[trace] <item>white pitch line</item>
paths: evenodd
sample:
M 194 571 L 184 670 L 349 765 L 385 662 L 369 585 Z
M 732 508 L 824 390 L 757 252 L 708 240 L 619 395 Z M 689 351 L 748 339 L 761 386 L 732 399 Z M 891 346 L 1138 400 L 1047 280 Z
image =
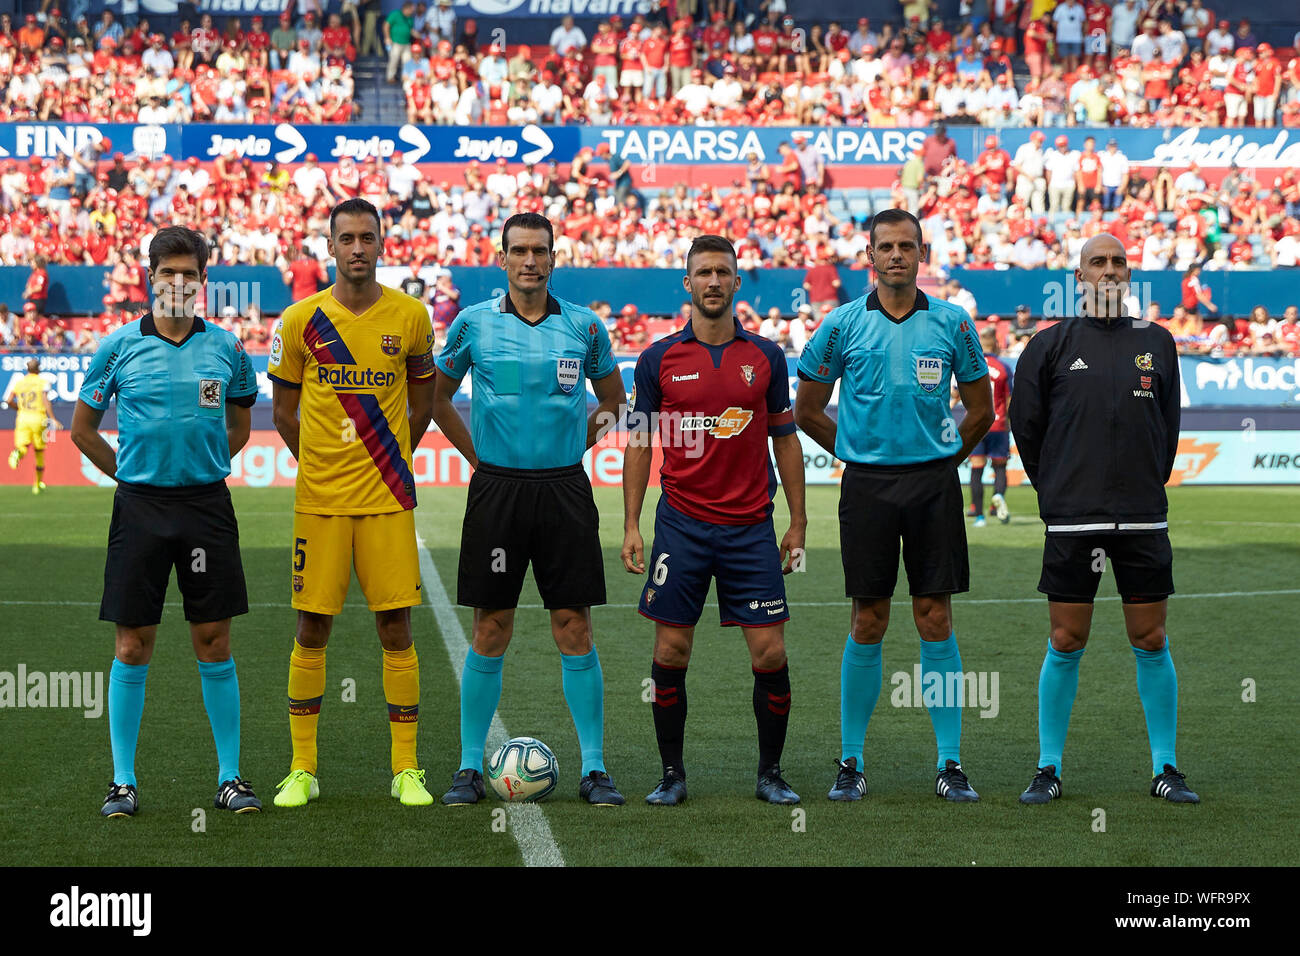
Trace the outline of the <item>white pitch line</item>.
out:
M 1185 599 L 1262 597 L 1300 594 L 1300 589 L 1273 589 L 1267 590 L 1191 593 L 1175 593 L 1170 601 Z M 1036 604 L 1046 601 L 1045 594 L 1037 597 L 1022 598 L 953 599 L 953 604 L 964 605 Z M 0 606 L 44 606 L 99 607 L 99 601 L 48 601 L 0 600 Z M 458 657 L 453 653 L 453 664 L 458 682 L 461 678 L 465 653 L 468 647 L 461 627 L 444 589 L 441 594 L 451 612 L 462 643 Z M 824 602 L 789 602 L 788 606 L 794 608 L 847 607 L 849 598 L 843 600 Z M 250 608 L 291 608 L 289 603 L 249 603 Z M 634 609 L 640 605 L 633 603 L 612 603 L 599 606 L 612 609 Z M 519 604 L 518 609 L 532 610 L 545 609 L 543 604 Z M 1105 596 L 1096 598 L 1097 602 L 1120 601 L 1120 596 Z M 421 545 L 422 574 L 427 551 L 418 535 Z M 910 606 L 911 600 L 901 599 L 890 603 L 899 606 Z M 165 607 L 182 607 L 182 602 L 166 602 Z M 716 603 L 710 602 L 704 606 L 716 609 Z M 503 735 L 498 745 L 509 738 Z M 427 558 L 431 567 L 433 559 Z M 438 624 L 442 629 L 442 617 Z
M 417 540 L 423 589 L 429 601 L 449 656 L 459 689 L 462 678 L 465 657 L 469 648 L 465 633 L 422 536 L 417 533 Z M 505 803 L 509 822 L 509 829 L 519 846 L 526 866 L 565 866 L 562 854 L 551 832 L 541 806 L 534 803 Z M 491 753 L 511 738 L 498 714 L 494 714 L 487 739 L 487 752 Z

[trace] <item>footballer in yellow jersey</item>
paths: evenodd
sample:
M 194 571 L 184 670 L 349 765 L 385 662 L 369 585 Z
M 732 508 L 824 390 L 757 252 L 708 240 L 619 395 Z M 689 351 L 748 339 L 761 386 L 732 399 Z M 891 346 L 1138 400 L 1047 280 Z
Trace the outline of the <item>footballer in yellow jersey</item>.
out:
M 433 374 L 433 332 L 427 308 L 414 297 L 381 285 L 381 298 L 362 315 L 355 315 L 338 302 L 332 286 L 285 309 L 271 345 L 269 371 L 272 382 L 301 390 L 299 471 L 296 482 L 295 511 L 326 515 L 372 515 L 413 509 L 416 503 L 407 413 L 408 379 L 429 379 Z
M 47 397 L 47 384 L 39 374 L 39 361 L 33 357 L 26 362 L 27 374 L 15 382 L 6 396 L 5 403 L 17 410 L 14 434 L 14 446 L 9 457 L 9 468 L 16 470 L 29 446 L 33 448 L 36 466 L 33 493 L 45 491 L 44 471 L 45 429 L 48 421 L 53 429 L 59 428 Z
M 276 806 L 298 808 L 318 796 L 316 729 L 325 687 L 325 654 L 334 616 L 342 610 L 354 566 L 383 647 L 383 683 L 391 730 L 392 796 L 413 807 L 432 804 L 416 754 L 419 690 L 418 660 L 411 636 L 410 607 L 422 603 L 413 509 L 417 502 L 411 454 L 431 421 L 434 373 L 433 332 L 428 310 L 417 299 L 378 284 L 375 271 L 382 248 L 382 219 L 374 206 L 362 199 L 340 202 L 331 215 L 329 250 L 337 264 L 336 284 L 287 308 L 274 334 L 269 362 L 275 425 L 297 461 L 292 569 L 292 605 L 298 612 L 297 633 L 289 670 L 289 717 L 293 756 L 289 774 L 277 787 Z

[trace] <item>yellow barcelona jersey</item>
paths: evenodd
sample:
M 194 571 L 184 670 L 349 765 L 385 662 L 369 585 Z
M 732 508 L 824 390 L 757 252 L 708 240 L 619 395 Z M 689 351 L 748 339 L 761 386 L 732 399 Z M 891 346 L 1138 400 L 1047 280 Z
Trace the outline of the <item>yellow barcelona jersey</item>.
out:
M 40 375 L 28 373 L 15 382 L 9 401 L 17 408 L 16 427 L 25 426 L 38 428 L 43 427 L 46 417 L 44 398 L 48 386 Z
M 408 415 L 408 379 L 427 379 L 434 374 L 433 331 L 426 307 L 413 297 L 384 286 L 379 301 L 364 313 L 356 316 L 335 299 L 332 286 L 285 309 L 273 338 L 269 363 L 269 376 L 281 385 L 301 389 L 298 475 L 296 481 L 295 512 L 327 515 L 373 515 L 412 509 L 416 504 Z

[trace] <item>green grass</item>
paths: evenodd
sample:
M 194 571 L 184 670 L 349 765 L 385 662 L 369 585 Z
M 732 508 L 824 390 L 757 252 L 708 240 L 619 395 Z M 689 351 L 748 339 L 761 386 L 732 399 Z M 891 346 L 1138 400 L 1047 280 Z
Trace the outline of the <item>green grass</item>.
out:
M 558 792 L 542 805 L 554 839 L 568 864 L 1221 865 L 1296 865 L 1297 808 L 1281 774 L 1295 734 L 1297 670 L 1292 652 L 1300 595 L 1193 597 L 1204 593 L 1298 589 L 1300 489 L 1173 489 L 1171 517 L 1177 588 L 1168 623 L 1180 682 L 1179 760 L 1205 802 L 1192 808 L 1150 799 L 1146 733 L 1118 603 L 1099 602 L 1065 755 L 1065 798 L 1043 809 L 1017 805 L 1036 760 L 1036 684 L 1046 638 L 1046 605 L 1035 590 L 1043 540 L 1031 490 L 1011 490 L 1012 525 L 970 529 L 972 592 L 959 598 L 954 611 L 965 669 L 999 674 L 999 713 L 991 719 L 966 710 L 962 759 L 983 801 L 952 806 L 933 797 L 934 737 L 924 708 L 893 708 L 887 683 L 870 726 L 866 749 L 869 798 L 857 805 L 826 801 L 837 755 L 840 653 L 849 620 L 838 553 L 837 488 L 811 488 L 808 572 L 787 578 L 793 617 L 786 629 L 794 699 L 783 768 L 804 799 L 804 832 L 796 832 L 791 812 L 753 799 L 756 747 L 748 659 L 739 630 L 717 628 L 716 606 L 705 608 L 691 666 L 687 750 L 691 800 L 676 810 L 643 805 L 660 772 L 649 706 L 641 700 L 652 648 L 651 625 L 633 610 L 642 581 L 622 571 L 619 490 L 599 491 L 610 605 L 592 614 L 606 682 L 607 763 L 630 803 L 620 810 L 590 808 L 576 799 L 579 748 L 561 693 L 560 665 L 532 580 L 527 581 L 505 672 L 500 715 L 511 734 L 541 737 L 556 750 L 563 774 Z M 152 664 L 137 763 L 143 812 L 133 820 L 107 822 L 97 812 L 112 773 L 107 720 L 64 709 L 1 710 L 0 862 L 7 864 L 275 865 L 512 865 L 522 861 L 515 839 L 492 829 L 495 800 L 470 808 L 404 809 L 389 797 L 389 740 L 374 622 L 356 585 L 331 639 L 320 739 L 322 798 L 303 811 L 277 811 L 269 801 L 290 760 L 284 692 L 295 617 L 289 605 L 291 491 L 235 489 L 252 612 L 235 623 L 233 643 L 243 700 L 243 770 L 268 805 L 267 813 L 238 817 L 213 811 L 215 755 L 180 606 L 168 604 Z M 6 541 L 0 563 L 0 671 L 109 671 L 112 626 L 96 620 L 112 492 L 61 488 L 35 499 L 23 488 L 3 488 L 0 506 Z M 413 614 L 422 675 L 420 751 L 432 791 L 441 794 L 458 759 L 458 692 L 433 612 L 427 605 Z M 417 524 L 453 600 L 464 491 L 423 489 Z M 911 671 L 920 651 L 906 604 L 899 604 L 885 644 L 885 676 Z M 344 679 L 356 682 L 356 703 L 341 701 Z M 1246 678 L 1257 682 L 1257 702 L 1241 700 Z M 1094 809 L 1106 811 L 1106 832 L 1093 832 Z M 206 810 L 206 832 L 191 828 L 196 808 Z M 642 528 L 649 544 L 653 499 Z M 470 612 L 457 609 L 467 633 Z

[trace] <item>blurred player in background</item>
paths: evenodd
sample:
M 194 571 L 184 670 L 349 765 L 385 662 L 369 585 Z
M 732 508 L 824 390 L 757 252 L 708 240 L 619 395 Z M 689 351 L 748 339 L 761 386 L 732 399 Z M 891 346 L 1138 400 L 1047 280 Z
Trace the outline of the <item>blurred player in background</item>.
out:
M 1094 599 L 1107 560 L 1111 565 L 1121 597 L 1127 634 L 1136 659 L 1138 692 L 1146 719 L 1153 770 L 1151 796 L 1179 803 L 1199 803 L 1175 763 L 1178 684 L 1165 629 L 1169 594 L 1174 592 L 1166 491 L 1178 450 L 1180 422 L 1179 361 L 1172 335 L 1157 323 L 1127 319 L 1122 305 L 1131 277 L 1124 245 L 1105 232 L 1084 244 L 1075 277 L 1084 293 L 1083 314 L 1035 334 L 1019 358 L 1011 406 L 1011 423 L 1025 470 L 1038 493 L 1039 511 L 1046 528 L 1042 574 L 1038 587 L 1048 598 L 1050 637 L 1039 680 L 1039 760 L 1036 774 L 1020 799 L 1025 804 L 1045 804 L 1061 795 L 1062 754 L 1078 683 L 1078 669 L 1090 632 Z
M 991 459 L 994 475 L 990 514 L 996 516 L 1003 525 L 1010 521 L 1010 513 L 1005 501 L 1007 485 L 1007 461 L 1009 456 L 1010 440 L 1007 415 L 1012 376 L 1010 369 L 998 356 L 997 333 L 996 327 L 990 324 L 979 333 L 993 393 L 994 423 L 970 453 L 970 474 L 971 513 L 974 517 L 974 527 L 979 528 L 986 525 L 983 509 L 983 469 Z
M 47 384 L 39 373 L 39 360 L 33 357 L 26 361 L 27 374 L 14 382 L 4 398 L 4 405 L 17 410 L 13 439 L 14 445 L 8 460 L 10 469 L 17 470 L 30 445 L 34 453 L 35 469 L 33 495 L 46 491 L 44 456 L 46 444 L 46 429 L 57 430 L 60 426 L 53 413 L 47 394 Z
M 292 606 L 298 611 L 297 634 L 290 660 L 288 695 L 293 757 L 289 775 L 277 786 L 276 806 L 297 807 L 317 797 L 317 726 L 325 685 L 325 655 L 334 617 L 343 609 L 353 567 L 374 617 L 383 653 L 383 683 L 390 724 L 392 781 L 390 793 L 404 805 L 423 806 L 433 803 L 417 761 L 419 675 L 409 609 L 421 603 L 419 565 L 414 519 L 416 497 L 411 455 L 428 427 L 432 411 L 433 333 L 426 307 L 416 299 L 376 281 L 376 266 L 383 247 L 381 216 L 370 202 L 356 198 L 339 203 L 331 212 L 329 252 L 337 264 L 336 283 L 286 308 L 273 338 L 269 361 L 275 425 L 299 464 L 295 488 Z
M 732 244 L 720 236 L 704 235 L 692 242 L 683 283 L 693 305 L 691 323 L 648 348 L 637 361 L 634 395 L 627 426 L 643 440 L 628 442 L 624 467 L 625 538 L 621 556 L 627 572 L 645 574 L 644 543 L 638 526 L 652 461 L 651 435 L 658 429 L 664 452 L 661 495 L 656 513 L 650 577 L 640 599 L 639 613 L 656 622 L 651 675 L 656 689 L 652 712 L 664 775 L 647 803 L 677 805 L 686 799 L 683 741 L 687 711 L 686 676 L 695 632 L 712 580 L 716 578 L 721 625 L 740 627 L 749 649 L 754 680 L 753 703 L 759 738 L 757 797 L 773 804 L 794 804 L 800 798 L 782 778 L 780 765 L 792 699 L 783 630 L 788 614 L 783 576 L 802 558 L 807 524 L 802 450 L 793 421 L 784 353 L 774 342 L 743 330 L 731 308 L 740 280 Z M 769 435 L 792 519 L 778 548 L 772 518 L 776 478 L 768 451 Z
M 963 670 L 953 626 L 951 595 L 969 590 L 969 565 L 957 467 L 994 421 L 987 367 L 967 311 L 927 296 L 915 285 L 920 262 L 928 253 L 916 217 L 893 208 L 876 215 L 871 224 L 871 255 L 879 285 L 869 294 L 830 313 L 805 348 L 799 362 L 795 422 L 819 444 L 845 463 L 839 511 L 846 595 L 852 598 L 853 627 L 844 648 L 841 675 L 842 757 L 830 800 L 860 800 L 867 790 L 862 771 L 864 738 L 883 680 L 881 645 L 889 620 L 901 539 L 915 624 L 920 635 L 922 680 L 938 680 L 941 688 L 959 687 Z M 957 803 L 979 800 L 960 765 L 961 699 L 946 692 L 939 701 L 926 701 L 938 748 L 936 795 Z M 946 401 L 948 382 L 955 375 L 966 415 L 958 429 Z M 843 378 L 836 421 L 824 412 L 838 378 Z
M 195 315 L 205 279 L 209 247 L 200 232 L 171 225 L 158 231 L 149 247 L 149 281 L 156 294 L 153 309 L 104 338 L 92 359 L 74 413 L 70 437 L 85 456 L 117 485 L 109 534 L 100 619 L 115 622 L 115 655 L 109 679 L 108 712 L 115 775 L 100 813 L 107 817 L 130 817 L 138 808 L 135 756 L 145 696 L 145 685 L 172 568 L 176 570 L 219 762 L 216 808 L 242 813 L 260 811 L 261 803 L 240 775 L 240 701 L 237 675 L 230 648 L 231 617 L 247 613 L 247 597 L 235 514 L 226 482 L 232 457 L 246 444 L 258 385 L 249 357 L 233 334 Z M 114 449 L 98 431 L 106 407 L 115 394 L 119 445 Z
M 474 608 L 472 643 L 466 657 L 461 690 L 461 757 L 444 805 L 475 804 L 484 794 L 481 770 L 488 731 L 501 694 L 504 655 L 513 635 L 514 615 L 530 562 L 561 657 L 563 692 L 575 725 L 583 760 L 579 797 L 597 806 L 625 803 L 604 765 L 603 676 L 592 634 L 590 607 L 606 603 L 598 511 L 581 461 L 586 450 L 597 442 L 599 424 L 615 414 L 625 395 L 606 328 L 592 310 L 551 296 L 547 285 L 554 265 L 554 236 L 551 222 L 535 212 L 512 215 L 503 225 L 499 261 L 506 273 L 508 293 L 463 309 L 447 331 L 447 345 L 438 357 L 434 421 L 475 470 L 469 487 L 458 570 L 457 603 Z M 472 434 L 451 401 L 461 381 L 473 369 Z M 585 380 L 590 380 L 601 407 L 588 416 Z

